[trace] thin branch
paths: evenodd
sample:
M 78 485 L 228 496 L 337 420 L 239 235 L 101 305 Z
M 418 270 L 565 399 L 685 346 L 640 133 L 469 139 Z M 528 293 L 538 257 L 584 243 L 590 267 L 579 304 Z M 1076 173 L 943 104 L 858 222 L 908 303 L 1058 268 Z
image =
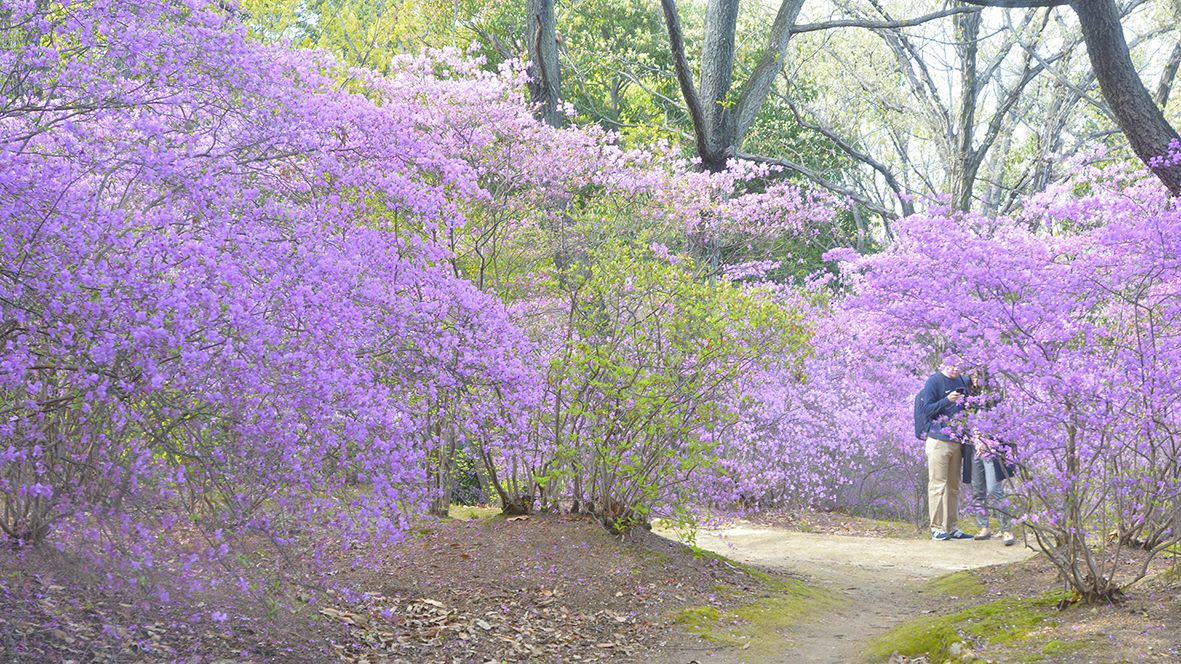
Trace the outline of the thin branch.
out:
M 472 23 L 464 24 L 465 28 L 473 32 L 486 43 L 492 45 L 499 55 L 506 60 L 513 59 L 518 59 L 521 57 L 519 53 L 513 53 L 500 42 L 496 35 L 489 32 Z
M 1069 0 L 960 0 L 966 4 L 982 7 L 1013 8 L 1039 8 L 1065 6 L 1069 4 Z
M 1161 76 L 1155 98 L 1157 105 L 1162 109 L 1166 109 L 1174 81 L 1178 70 L 1181 65 L 1181 40 L 1175 46 L 1170 56 L 1164 71 Z
M 850 189 L 832 182 L 818 173 L 804 166 L 786 159 L 743 153 L 739 153 L 734 156 L 740 159 L 780 166 L 801 174 L 820 186 L 833 192 L 850 198 L 859 203 L 868 209 L 886 219 L 893 220 L 898 218 L 897 212 L 887 209 Z
M 895 29 L 918 26 L 927 22 L 948 16 L 964 13 L 978 13 L 983 9 L 975 7 L 959 7 L 936 12 L 912 19 L 880 22 L 876 21 L 850 19 L 810 24 L 798 25 L 791 28 L 790 33 L 795 34 L 830 29 L 854 27 L 874 30 L 889 29 Z
M 685 53 L 684 39 L 675 0 L 661 0 L 669 36 L 670 47 L 676 73 L 694 129 L 697 144 L 700 148 L 707 145 L 705 117 L 692 78 L 692 74 Z
M 941 125 L 948 136 L 954 135 L 954 124 L 951 117 L 942 101 L 938 88 L 921 54 L 899 30 L 890 30 L 881 35 L 895 52 L 895 56 L 915 95 L 926 106 L 928 111 L 936 120 L 931 126 Z M 889 15 L 877 0 L 871 0 L 871 4 L 883 18 L 890 19 Z M 916 75 L 910 64 L 912 60 L 921 75 Z M 927 95 L 920 94 L 925 88 Z
M 904 217 L 914 213 L 913 204 L 904 197 L 902 188 L 890 169 L 868 155 L 857 150 L 834 133 L 817 124 L 811 124 L 805 121 L 796 106 L 786 94 L 775 92 L 774 94 L 785 102 L 792 112 L 798 125 L 821 134 L 830 140 L 839 148 L 851 157 L 868 165 L 881 174 L 890 188 L 898 196 L 903 208 Z

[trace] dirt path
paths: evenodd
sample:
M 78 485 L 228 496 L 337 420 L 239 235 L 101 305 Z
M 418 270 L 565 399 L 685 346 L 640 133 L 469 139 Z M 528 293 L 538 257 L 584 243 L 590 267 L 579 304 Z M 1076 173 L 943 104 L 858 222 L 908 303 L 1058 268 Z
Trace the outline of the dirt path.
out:
M 734 664 L 793 663 L 850 664 L 858 661 L 863 646 L 890 627 L 930 609 L 930 598 L 916 592 L 925 581 L 954 571 L 1023 560 L 1033 553 L 1021 545 L 1004 547 L 1000 540 L 958 541 L 911 540 L 811 534 L 740 523 L 724 530 L 698 533 L 698 545 L 738 561 L 787 570 L 805 575 L 811 583 L 849 597 L 850 602 L 842 609 L 798 626 L 789 636 L 789 648 L 773 659 L 755 659 L 741 651 L 702 649 L 677 653 L 671 661 Z

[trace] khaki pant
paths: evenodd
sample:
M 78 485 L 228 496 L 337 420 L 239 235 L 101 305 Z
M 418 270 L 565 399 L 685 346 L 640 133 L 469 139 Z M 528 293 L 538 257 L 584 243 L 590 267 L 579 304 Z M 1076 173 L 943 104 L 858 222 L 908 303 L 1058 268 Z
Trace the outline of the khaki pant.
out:
M 928 437 L 925 446 L 927 456 L 929 476 L 928 486 L 930 525 L 933 531 L 942 530 L 951 533 L 958 527 L 958 505 L 962 459 L 961 444 L 957 441 L 945 441 Z

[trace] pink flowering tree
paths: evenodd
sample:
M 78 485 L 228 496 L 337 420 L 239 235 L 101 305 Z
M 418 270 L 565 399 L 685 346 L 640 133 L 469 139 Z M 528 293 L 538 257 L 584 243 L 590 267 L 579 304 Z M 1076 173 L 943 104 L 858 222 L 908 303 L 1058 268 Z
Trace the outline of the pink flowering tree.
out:
M 985 367 L 1004 380 L 1003 402 L 962 422 L 958 426 L 1016 445 L 1022 480 L 1008 506 L 1082 599 L 1118 599 L 1123 587 L 1145 575 L 1146 563 L 1131 570 L 1120 563 L 1124 547 L 1139 546 L 1154 554 L 1178 542 L 1181 501 L 1176 405 L 1181 394 L 1181 343 L 1173 324 L 1179 312 L 1181 214 L 1166 190 L 1126 163 L 1107 167 L 1081 167 L 1076 178 L 1031 200 L 1019 219 L 994 219 L 937 209 L 901 222 L 896 246 L 874 257 L 846 258 L 843 275 L 853 290 L 844 305 L 875 319 L 883 339 L 931 348 L 933 339 L 958 351 L 965 365 Z
M 318 533 L 325 526 L 357 536 L 395 536 L 430 494 L 427 476 L 432 445 L 447 434 L 431 428 L 442 406 L 468 431 L 484 425 L 493 436 L 516 432 L 482 396 L 492 390 L 524 412 L 536 399 L 537 381 L 522 362 L 530 346 L 499 301 L 453 274 L 443 236 L 464 222 L 456 197 L 475 195 L 475 175 L 466 163 L 435 148 L 445 137 L 416 118 L 416 110 L 360 77 L 349 79 L 331 60 L 250 43 L 229 16 L 208 3 L 143 2 L 68 3 L 5 3 L 4 107 L 0 109 L 0 253 L 3 257 L 0 387 L 5 445 L 0 450 L 0 529 L 15 543 L 97 541 L 139 569 L 160 564 L 152 547 L 168 544 L 167 527 L 194 518 L 220 556 L 235 532 L 253 528 L 281 538 L 291 516 Z M 347 482 L 362 482 L 366 489 L 343 501 L 335 490 Z

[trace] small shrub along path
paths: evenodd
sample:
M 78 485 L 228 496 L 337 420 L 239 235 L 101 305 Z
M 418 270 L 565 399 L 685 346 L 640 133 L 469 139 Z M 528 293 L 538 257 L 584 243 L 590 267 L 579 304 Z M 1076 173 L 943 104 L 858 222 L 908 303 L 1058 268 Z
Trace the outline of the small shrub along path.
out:
M 773 514 L 699 531 L 696 553 L 659 528 L 613 539 L 590 518 L 555 513 L 510 518 L 468 509 L 445 521 L 419 524 L 402 543 L 384 549 L 351 542 L 330 546 L 316 568 L 293 549 L 277 552 L 260 545 L 254 555 L 241 558 L 251 592 L 243 595 L 235 582 L 162 604 L 143 592 L 115 592 L 83 563 L 52 552 L 0 552 L 0 663 L 76 662 L 226 664 L 372 662 L 411 664 L 470 662 L 648 662 L 652 664 L 885 661 L 899 649 L 895 662 L 946 662 L 967 652 L 993 662 L 1132 662 L 1181 660 L 1181 611 L 1176 584 L 1161 576 L 1136 586 L 1124 605 L 1055 610 L 1054 573 L 1028 549 L 992 541 L 932 542 L 911 526 L 807 512 Z M 1170 559 L 1162 557 L 1153 571 L 1158 574 Z

